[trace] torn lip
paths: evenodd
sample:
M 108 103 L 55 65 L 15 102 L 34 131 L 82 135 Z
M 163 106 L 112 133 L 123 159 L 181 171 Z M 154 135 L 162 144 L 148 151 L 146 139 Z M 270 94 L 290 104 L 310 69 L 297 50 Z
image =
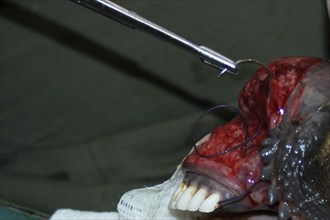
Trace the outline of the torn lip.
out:
M 222 192 L 226 191 L 226 194 L 231 194 L 232 196 L 241 194 L 244 190 L 237 182 L 234 178 L 228 178 L 228 174 L 216 172 L 210 172 L 210 170 L 200 169 L 189 169 L 189 166 L 186 166 L 182 168 L 185 175 L 184 180 L 188 184 L 195 178 L 196 180 L 195 184 L 206 187 L 209 191 L 210 192 L 218 192 L 222 193 Z M 226 170 L 230 169 L 228 166 Z M 195 177 L 199 176 L 198 178 Z M 221 168 L 224 169 L 224 167 Z
M 249 188 L 259 181 L 260 175 L 260 170 L 263 163 L 259 156 L 259 152 L 251 149 L 246 157 L 242 158 L 231 165 L 226 164 L 219 161 L 221 159 L 216 160 L 204 158 L 199 157 L 193 153 L 189 156 L 183 161 L 182 166 L 183 171 L 186 175 L 190 172 L 195 173 L 203 176 L 213 180 L 227 189 L 237 195 L 241 195 L 246 192 Z

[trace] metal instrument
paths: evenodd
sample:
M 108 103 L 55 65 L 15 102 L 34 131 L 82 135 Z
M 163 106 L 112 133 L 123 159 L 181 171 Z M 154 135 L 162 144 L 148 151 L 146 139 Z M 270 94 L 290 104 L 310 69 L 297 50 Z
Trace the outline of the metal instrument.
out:
M 238 75 L 238 64 L 235 62 L 211 49 L 207 47 L 197 45 L 178 35 L 140 16 L 134 12 L 126 9 L 108 0 L 70 0 L 77 3 L 99 13 L 112 19 L 134 29 L 137 29 L 150 34 L 156 37 L 173 44 L 177 46 L 187 50 L 199 56 L 204 63 L 216 68 L 220 70 L 220 75 L 225 73 L 229 73 L 234 75 Z

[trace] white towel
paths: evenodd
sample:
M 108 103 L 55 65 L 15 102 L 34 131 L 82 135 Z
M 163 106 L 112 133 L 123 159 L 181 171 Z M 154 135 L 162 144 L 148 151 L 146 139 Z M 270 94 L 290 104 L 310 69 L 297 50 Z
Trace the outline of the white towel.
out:
M 205 214 L 197 212 L 191 212 L 169 209 L 168 205 L 173 194 L 183 180 L 183 173 L 180 165 L 177 170 L 170 179 L 161 184 L 151 187 L 146 187 L 141 189 L 137 189 L 126 192 L 121 198 L 117 207 L 119 212 L 102 212 L 80 211 L 69 209 L 60 209 L 56 211 L 50 219 L 51 220 L 107 220 L 130 219 L 130 220 L 137 219 L 144 220 L 148 219 L 151 220 L 157 219 L 162 220 L 185 220 L 196 219 L 219 220 L 274 220 L 278 219 L 277 216 L 272 213 L 267 214 L 261 213 L 249 213 L 224 217 L 216 216 L 208 216 Z
M 117 212 L 99 212 L 85 211 L 81 211 L 69 209 L 59 209 L 51 216 L 50 220 L 118 220 L 119 218 L 119 213 Z
M 120 219 L 119 214 L 118 212 L 101 212 L 81 211 L 69 209 L 59 209 L 51 216 L 50 220 L 118 220 Z M 239 217 L 219 218 L 218 218 L 214 216 L 207 219 L 209 220 L 262 220 L 274 220 L 278 219 L 277 216 L 271 215 L 261 215 L 251 216 L 247 215 L 243 215 Z M 142 220 L 146 220 L 142 218 L 137 218 Z M 177 218 L 180 219 L 188 219 L 186 218 Z M 164 220 L 164 217 L 159 219 Z

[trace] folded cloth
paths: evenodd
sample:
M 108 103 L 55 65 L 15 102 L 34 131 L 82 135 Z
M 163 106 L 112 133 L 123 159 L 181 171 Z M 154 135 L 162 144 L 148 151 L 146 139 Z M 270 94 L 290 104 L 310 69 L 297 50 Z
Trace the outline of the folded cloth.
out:
M 99 212 L 85 211 L 81 211 L 69 209 L 59 209 L 51 216 L 50 220 L 118 220 L 119 218 L 119 213 L 117 212 Z

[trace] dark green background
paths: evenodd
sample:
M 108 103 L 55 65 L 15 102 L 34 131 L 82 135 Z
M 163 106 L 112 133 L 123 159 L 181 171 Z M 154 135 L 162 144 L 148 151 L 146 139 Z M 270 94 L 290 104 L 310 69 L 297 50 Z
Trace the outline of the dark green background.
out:
M 113 210 L 122 193 L 130 189 L 162 182 L 167 179 L 190 149 L 192 126 L 197 117 L 212 105 L 223 103 L 235 105 L 238 92 L 252 73 L 253 68 L 243 69 L 240 75 L 217 78 L 217 71 L 201 63 L 197 57 L 143 33 L 123 26 L 67 0 L 8 0 L 0 3 L 1 112 L 1 198 L 22 205 L 50 213 L 59 208 L 70 208 L 90 210 Z M 252 58 L 265 62 L 280 56 L 303 55 L 329 58 L 329 19 L 327 15 L 325 1 L 318 0 L 294 1 L 254 1 L 250 0 L 206 1 L 125 0 L 115 2 L 195 42 L 209 47 L 233 59 Z M 220 119 L 208 117 L 205 129 L 211 130 L 214 124 L 220 123 Z

